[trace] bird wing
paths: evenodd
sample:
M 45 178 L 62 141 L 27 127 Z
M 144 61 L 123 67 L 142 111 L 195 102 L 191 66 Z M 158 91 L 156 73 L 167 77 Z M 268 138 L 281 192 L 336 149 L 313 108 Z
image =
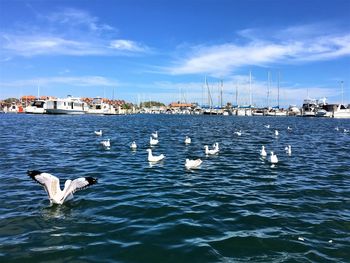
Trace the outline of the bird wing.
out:
M 81 177 L 72 181 L 67 188 L 68 189 L 64 189 L 64 194 L 61 200 L 63 202 L 65 201 L 68 196 L 75 193 L 76 191 L 85 189 L 85 188 L 89 186 L 97 183 L 97 179 L 90 177 Z
M 43 186 L 48 195 L 51 201 L 54 197 L 60 190 L 59 183 L 59 179 L 55 176 L 52 175 L 48 173 L 42 173 L 38 171 L 28 171 L 27 174 L 35 181 Z

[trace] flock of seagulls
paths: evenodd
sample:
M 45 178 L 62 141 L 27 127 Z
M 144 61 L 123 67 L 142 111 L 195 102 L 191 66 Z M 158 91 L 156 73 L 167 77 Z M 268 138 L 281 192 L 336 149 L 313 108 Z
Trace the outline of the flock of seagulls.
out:
M 60 182 L 57 177 L 45 172 L 41 172 L 36 170 L 31 171 L 27 171 L 28 176 L 43 186 L 49 197 L 50 203 L 55 204 L 62 204 L 66 201 L 72 199 L 75 192 L 97 183 L 97 179 L 90 177 L 81 177 L 74 180 L 67 180 L 62 191 L 60 187 Z M 147 149 L 149 162 L 153 163 L 161 161 L 165 158 L 165 154 L 153 155 L 151 148 L 159 143 L 158 136 L 158 131 L 152 133 L 150 139 L 150 148 Z M 194 169 L 199 168 L 203 161 L 200 159 L 185 159 L 185 167 L 188 169 Z M 204 145 L 205 154 L 206 156 L 218 154 L 220 150 L 219 147 L 219 143 L 215 142 L 210 150 L 208 145 Z M 268 160 L 272 165 L 271 167 L 278 163 L 278 156 L 272 151 L 270 151 L 270 155 Z M 107 139 L 100 142 L 103 147 L 107 150 L 110 150 L 111 144 L 110 139 Z M 264 144 L 260 151 L 260 155 L 263 159 L 267 158 L 267 154 Z M 290 157 L 292 153 L 292 148 L 290 144 L 285 147 L 285 151 Z M 130 145 L 131 150 L 137 150 L 137 145 L 135 141 L 134 140 Z M 191 144 L 191 138 L 187 135 L 184 141 L 185 145 Z M 94 131 L 95 135 L 102 136 L 103 130 Z M 238 136 L 242 136 L 242 130 L 233 132 Z M 279 136 L 279 130 L 274 131 L 275 136 Z M 349 133 L 349 129 L 343 129 L 344 133 Z M 287 130 L 292 132 L 292 128 L 288 126 Z M 269 129 L 271 125 L 265 125 L 265 127 Z M 339 126 L 334 129 L 339 131 Z
M 158 132 L 156 131 L 151 134 L 149 142 L 150 148 L 146 150 L 148 153 L 148 158 L 147 158 L 150 163 L 153 163 L 161 161 L 165 158 L 164 154 L 157 155 L 153 155 L 152 147 L 159 144 L 159 139 Z M 211 148 L 207 145 L 204 146 L 204 151 L 206 156 L 219 154 L 219 143 L 215 142 Z M 193 159 L 195 160 L 186 159 L 185 164 L 186 169 L 194 169 L 199 167 L 202 163 L 202 159 Z M 276 154 L 272 151 L 270 151 L 270 155 L 268 159 L 269 163 L 271 163 L 273 168 L 278 162 L 278 158 Z M 110 139 L 106 139 L 108 140 L 101 141 L 102 146 L 107 150 L 110 150 L 111 145 L 110 143 Z M 264 159 L 268 156 L 264 145 L 260 151 L 260 156 Z M 285 148 L 286 153 L 290 156 L 292 155 L 291 145 L 287 145 Z M 192 143 L 190 136 L 186 136 L 184 142 L 186 146 Z M 137 145 L 135 141 L 130 144 L 130 148 L 135 151 L 137 149 Z M 103 132 L 101 130 L 93 132 L 98 136 L 102 136 Z M 238 130 L 234 132 L 235 135 L 240 136 L 242 135 L 242 131 Z M 274 129 L 274 133 L 277 138 L 279 135 L 279 131 Z M 265 127 L 265 128 L 269 129 L 271 127 L 268 123 Z M 288 131 L 292 131 L 292 128 L 288 126 L 287 129 Z

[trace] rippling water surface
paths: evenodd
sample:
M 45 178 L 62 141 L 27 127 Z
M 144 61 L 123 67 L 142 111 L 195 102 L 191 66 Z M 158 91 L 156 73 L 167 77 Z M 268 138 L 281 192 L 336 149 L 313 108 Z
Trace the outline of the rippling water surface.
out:
M 342 131 L 350 128 L 350 120 L 259 117 L 146 115 L 120 116 L 44 116 L 2 114 L 0 118 L 0 258 L 1 262 L 175 262 L 350 262 L 350 134 Z M 51 173 L 64 180 L 84 176 L 98 177 L 99 183 L 75 194 L 75 198 L 61 206 L 51 206 L 43 188 L 25 174 L 31 168 Z M 158 130 L 160 143 L 153 148 L 154 155 L 166 154 L 165 160 L 152 166 L 146 161 L 150 134 Z M 268 152 L 274 150 L 280 161 L 274 168 L 259 156 L 260 145 L 265 145 Z M 186 158 L 200 158 L 204 161 L 200 169 L 187 171 L 184 165 Z M 204 153 L 204 144 L 211 145 L 215 142 L 220 143 L 219 155 L 206 157 Z M 111 148 L 108 152 L 100 146 L 100 140 L 111 138 Z M 131 151 L 129 145 L 134 139 L 138 145 L 137 151 Z M 184 141 L 186 134 L 192 138 L 192 144 L 185 146 Z M 292 155 L 288 156 L 284 149 L 289 143 L 292 147 Z M 94 130 L 104 130 L 103 138 L 95 136 Z M 279 129 L 280 135 L 275 138 L 274 129 Z M 242 136 L 234 135 L 236 130 L 242 130 Z M 286 131 L 289 125 L 293 131 Z

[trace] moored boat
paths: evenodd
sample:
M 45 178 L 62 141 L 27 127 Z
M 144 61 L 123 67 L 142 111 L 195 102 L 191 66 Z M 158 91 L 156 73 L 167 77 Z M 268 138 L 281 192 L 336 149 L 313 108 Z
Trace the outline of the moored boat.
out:
M 46 112 L 49 114 L 84 114 L 86 113 L 88 109 L 88 105 L 79 98 L 71 97 L 73 96 L 68 95 L 67 98 L 60 99 L 56 99 L 48 100 L 47 103 L 47 107 Z

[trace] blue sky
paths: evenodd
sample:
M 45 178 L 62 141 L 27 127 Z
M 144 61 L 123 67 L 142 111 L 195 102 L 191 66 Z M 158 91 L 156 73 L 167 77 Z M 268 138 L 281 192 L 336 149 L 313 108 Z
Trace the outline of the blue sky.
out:
M 344 101 L 350 103 L 350 0 L 315 1 L 311 0 L 271 1 L 197 0 L 158 1 L 152 0 L 48 1 L 0 0 L 0 98 L 17 97 L 24 95 L 37 95 L 39 86 L 40 94 L 64 97 L 69 94 L 76 96 L 89 97 L 102 96 L 136 102 L 152 99 L 166 103 L 181 100 L 201 102 L 207 100 L 203 91 L 205 78 L 207 78 L 214 102 L 218 103 L 220 81 L 223 81 L 223 101 L 236 103 L 236 90 L 238 90 L 238 104 L 249 104 L 249 72 L 252 72 L 252 93 L 253 103 L 258 106 L 267 106 L 268 76 L 270 71 L 269 106 L 277 105 L 277 79 L 280 75 L 280 105 L 285 106 L 292 104 L 300 105 L 307 96 L 314 98 L 326 97 L 331 102 L 341 102 L 340 80 L 344 82 Z

